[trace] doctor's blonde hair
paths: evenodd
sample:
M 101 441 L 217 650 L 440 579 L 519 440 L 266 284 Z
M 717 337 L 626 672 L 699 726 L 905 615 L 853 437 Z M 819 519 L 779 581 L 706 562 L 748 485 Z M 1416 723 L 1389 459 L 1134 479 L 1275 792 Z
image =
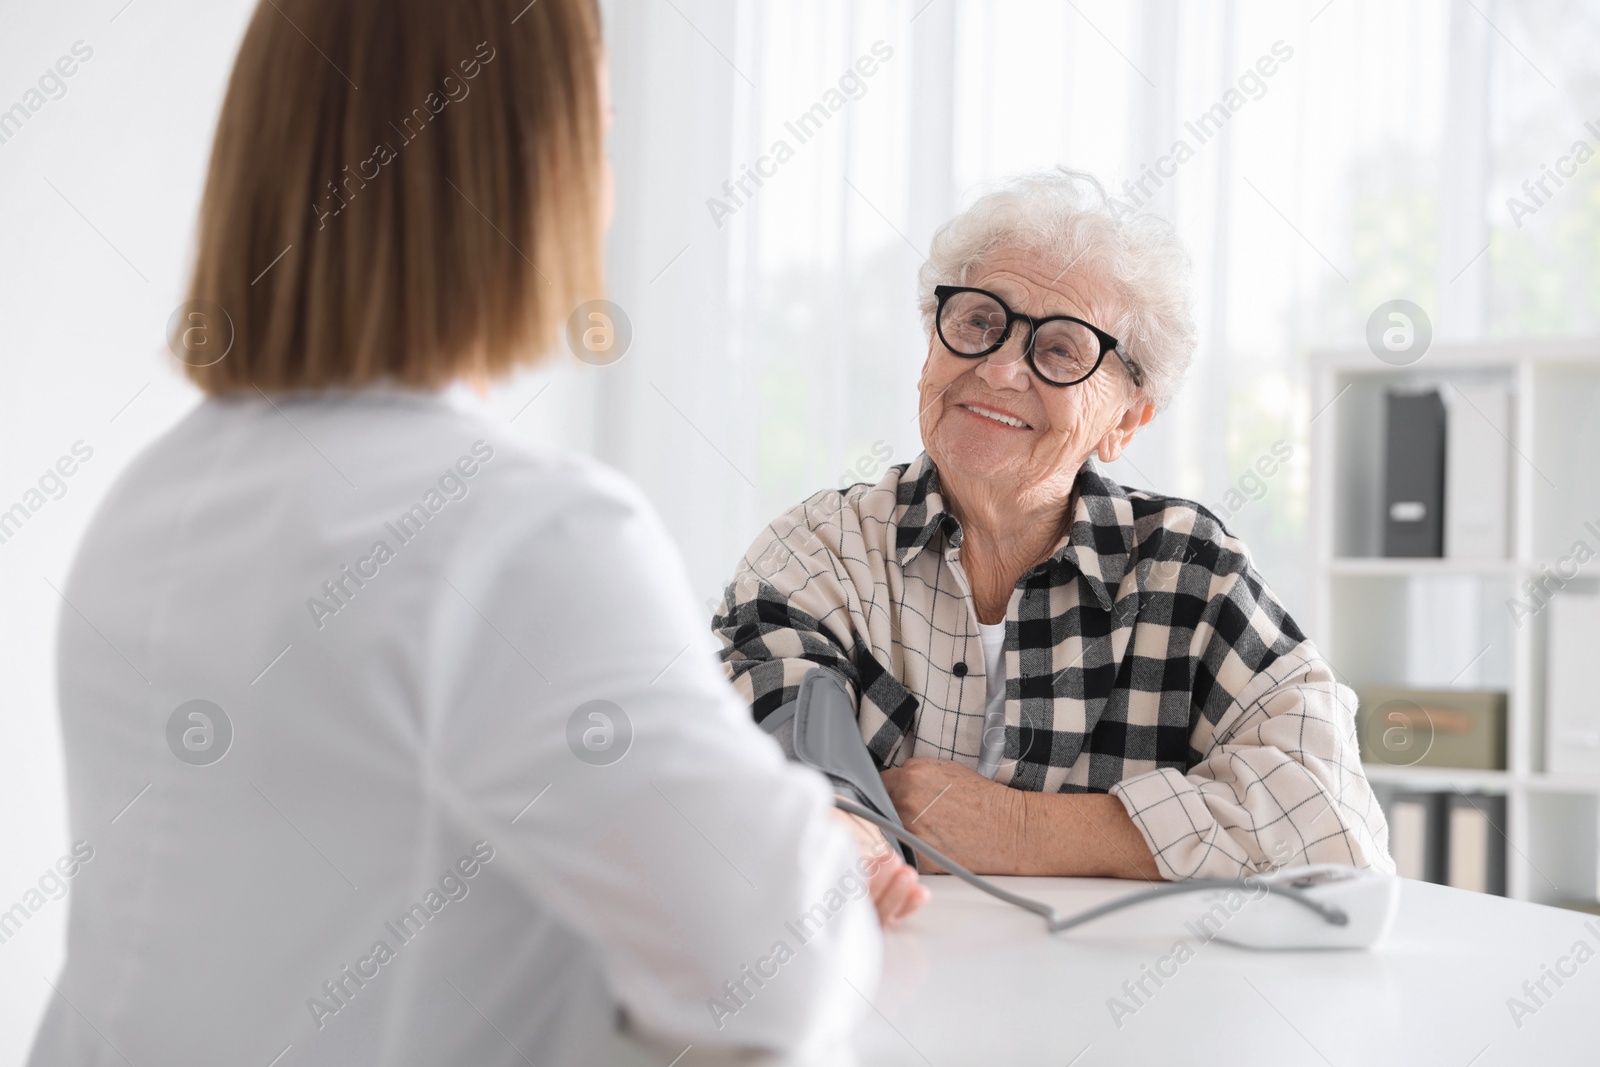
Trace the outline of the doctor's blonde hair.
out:
M 465 373 L 495 377 L 548 351 L 571 309 L 602 294 L 602 115 L 597 71 L 601 55 L 599 12 L 591 0 L 262 0 L 248 26 L 222 105 L 200 216 L 196 260 L 186 306 L 174 318 L 169 343 L 188 377 L 207 394 L 357 387 L 381 381 L 434 389 Z

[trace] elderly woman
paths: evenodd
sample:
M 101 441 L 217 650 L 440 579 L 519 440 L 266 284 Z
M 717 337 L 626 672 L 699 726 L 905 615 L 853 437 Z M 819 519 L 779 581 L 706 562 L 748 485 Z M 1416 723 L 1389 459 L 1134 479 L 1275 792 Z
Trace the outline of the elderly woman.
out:
M 1281 866 L 1325 861 L 1391 870 L 1385 822 L 1358 761 L 1352 692 L 1343 687 L 1252 566 L 1247 548 L 1199 504 L 1113 483 L 1094 464 L 1116 460 L 1143 426 L 1172 399 L 1194 346 L 1186 253 L 1167 224 L 1148 216 L 1122 217 L 1092 176 L 1062 170 L 1015 180 L 984 197 L 938 232 L 918 282 L 929 346 L 919 385 L 923 454 L 872 484 L 819 492 L 773 522 L 742 560 L 715 619 L 726 670 L 759 721 L 794 699 L 803 676 L 816 668 L 835 672 L 856 700 L 859 728 L 903 823 L 954 859 L 982 873 L 1160 878 L 1236 877 Z

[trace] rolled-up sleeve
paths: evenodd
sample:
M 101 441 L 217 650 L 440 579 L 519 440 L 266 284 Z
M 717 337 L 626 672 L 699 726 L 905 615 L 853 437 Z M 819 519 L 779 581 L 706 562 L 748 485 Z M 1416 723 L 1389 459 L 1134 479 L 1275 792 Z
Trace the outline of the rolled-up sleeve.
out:
M 1286 866 L 1328 862 L 1393 871 L 1386 820 L 1360 765 L 1356 735 L 1356 696 L 1336 681 L 1330 667 L 1298 632 L 1253 570 L 1226 577 L 1207 625 L 1195 635 L 1200 646 L 1193 692 L 1195 726 L 1190 739 L 1192 762 L 1186 772 L 1168 766 L 1124 779 L 1112 788 L 1144 837 L 1163 875 L 1171 880 L 1204 877 L 1233 878 Z

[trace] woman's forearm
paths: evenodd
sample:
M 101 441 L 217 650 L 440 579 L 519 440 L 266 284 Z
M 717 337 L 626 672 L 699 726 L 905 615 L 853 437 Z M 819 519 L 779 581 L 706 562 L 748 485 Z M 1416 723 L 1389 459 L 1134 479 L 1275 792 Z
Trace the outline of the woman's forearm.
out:
M 1107 794 L 1031 792 L 1003 786 L 954 761 L 913 757 L 900 766 L 882 772 L 883 782 L 906 827 L 961 864 L 980 874 L 1040 876 L 1098 876 L 1158 880 L 1162 877 L 1144 839 L 1117 798 Z
M 1157 880 L 1163 879 L 1144 839 L 1119 799 L 1107 794 L 1017 793 L 1020 803 L 1015 805 L 1017 825 L 1012 830 L 1020 847 L 1012 850 L 1018 869 L 1005 873 L 1035 876 L 1091 876 Z

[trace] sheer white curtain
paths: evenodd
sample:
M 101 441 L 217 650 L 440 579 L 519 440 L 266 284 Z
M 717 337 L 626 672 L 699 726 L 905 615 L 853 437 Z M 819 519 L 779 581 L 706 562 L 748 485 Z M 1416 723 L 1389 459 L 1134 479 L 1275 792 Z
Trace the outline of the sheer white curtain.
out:
M 711 598 L 759 526 L 809 493 L 913 457 L 919 449 L 913 386 L 926 345 L 914 309 L 914 277 L 933 230 L 996 177 L 1059 164 L 1092 171 L 1131 205 L 1171 217 L 1194 253 L 1200 346 L 1186 389 L 1113 469 L 1122 482 L 1197 499 L 1223 512 L 1293 610 L 1305 597 L 1309 346 L 1361 344 L 1367 315 L 1381 302 L 1403 296 L 1428 309 L 1440 338 L 1594 330 L 1595 244 L 1562 236 L 1596 218 L 1594 175 L 1582 172 L 1540 216 L 1516 227 L 1504 199 L 1577 138 L 1600 139 L 1582 125 L 1599 80 L 1588 60 L 1599 23 L 1593 2 L 1520 7 L 1493 0 L 1226 0 L 1188 4 L 1039 0 L 761 1 L 655 0 L 610 7 L 608 28 L 619 112 L 613 150 L 624 180 L 612 255 L 615 298 L 634 319 L 636 346 L 622 363 L 597 374 L 596 449 L 643 481 L 685 543 L 696 588 Z M 1261 455 L 1290 456 L 1269 479 L 1249 475 Z

